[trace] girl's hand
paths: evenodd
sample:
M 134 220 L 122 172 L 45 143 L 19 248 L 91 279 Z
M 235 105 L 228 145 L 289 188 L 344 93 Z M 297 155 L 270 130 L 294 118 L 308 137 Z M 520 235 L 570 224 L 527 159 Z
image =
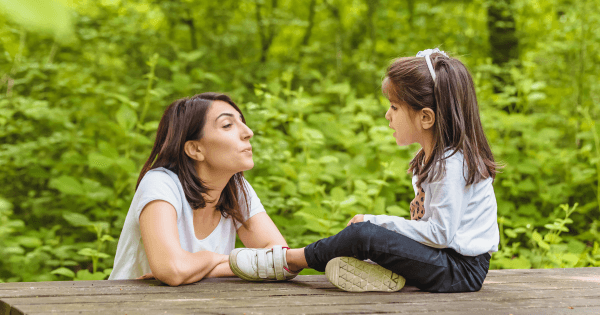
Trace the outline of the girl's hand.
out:
M 357 214 L 348 222 L 347 226 L 349 226 L 354 223 L 364 222 L 364 215 L 362 214 Z

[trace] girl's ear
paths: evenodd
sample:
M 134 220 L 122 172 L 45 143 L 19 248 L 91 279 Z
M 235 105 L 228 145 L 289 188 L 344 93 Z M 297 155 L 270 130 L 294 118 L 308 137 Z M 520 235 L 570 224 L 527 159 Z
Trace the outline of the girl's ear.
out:
M 202 149 L 199 142 L 191 140 L 186 142 L 184 146 L 184 150 L 187 156 L 195 160 L 200 162 L 204 161 L 205 157 L 202 151 Z
M 433 110 L 429 108 L 423 108 L 421 111 L 420 115 L 421 125 L 423 128 L 427 130 L 432 128 L 435 122 L 435 114 Z

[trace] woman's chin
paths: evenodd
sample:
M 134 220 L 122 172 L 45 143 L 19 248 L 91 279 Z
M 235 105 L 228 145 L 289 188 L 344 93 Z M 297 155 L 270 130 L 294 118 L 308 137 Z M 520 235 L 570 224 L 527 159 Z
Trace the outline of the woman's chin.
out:
M 251 170 L 254 166 L 254 162 L 251 160 L 250 162 L 246 164 L 244 168 L 245 168 L 244 171 L 246 171 Z

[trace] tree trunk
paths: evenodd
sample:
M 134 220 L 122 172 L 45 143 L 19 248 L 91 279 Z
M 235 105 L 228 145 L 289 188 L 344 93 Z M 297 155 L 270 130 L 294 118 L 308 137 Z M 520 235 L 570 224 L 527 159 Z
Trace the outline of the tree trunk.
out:
M 519 56 L 518 44 L 518 39 L 516 35 L 516 27 L 514 17 L 514 11 L 512 8 L 512 0 L 497 0 L 490 3 L 487 10 L 488 16 L 488 21 L 489 41 L 491 52 L 492 62 L 502 68 L 501 74 L 493 76 L 495 80 L 494 89 L 494 93 L 501 93 L 506 86 L 515 86 L 505 66 L 510 62 L 518 62 Z M 509 112 L 515 109 L 516 105 L 514 102 L 503 109 Z

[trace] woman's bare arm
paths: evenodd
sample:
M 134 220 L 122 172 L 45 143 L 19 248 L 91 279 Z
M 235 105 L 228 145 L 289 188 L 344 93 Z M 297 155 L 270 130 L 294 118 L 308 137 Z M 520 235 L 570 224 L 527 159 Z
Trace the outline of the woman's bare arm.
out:
M 286 241 L 272 220 L 264 211 L 251 217 L 246 223 L 247 227 L 241 226 L 237 231 L 240 239 L 245 246 L 249 248 L 270 248 L 276 245 L 288 246 Z
M 152 273 L 154 277 L 169 285 L 174 286 L 196 282 L 207 276 L 233 276 L 232 271 L 227 272 L 228 266 L 228 256 L 208 251 L 202 251 L 191 253 L 182 249 L 179 240 L 179 235 L 177 225 L 177 216 L 175 208 L 166 201 L 157 200 L 151 202 L 144 207 L 139 219 L 142 239 Z M 225 264 L 227 268 L 223 268 Z

